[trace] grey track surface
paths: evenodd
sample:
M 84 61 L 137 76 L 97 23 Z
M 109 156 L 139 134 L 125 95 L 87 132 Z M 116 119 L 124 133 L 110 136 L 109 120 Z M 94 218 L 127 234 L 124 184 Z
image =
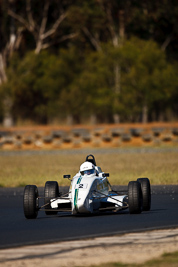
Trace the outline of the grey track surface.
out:
M 59 213 L 55 216 L 46 216 L 43 211 L 39 212 L 38 218 L 35 220 L 26 220 L 23 213 L 23 188 L 0 188 L 0 248 L 12 247 L 30 244 L 50 243 L 50 242 L 88 238 L 98 236 L 105 236 L 154 229 L 161 229 L 173 227 L 178 227 L 178 214 L 177 210 L 178 204 L 178 185 L 170 185 L 166 186 L 152 186 L 152 206 L 151 211 L 136 215 L 130 215 L 127 210 L 117 213 L 107 213 L 88 216 L 73 216 L 69 213 Z M 114 186 L 113 189 L 125 190 L 127 188 L 123 186 Z M 43 188 L 39 188 L 40 194 L 43 194 Z M 67 187 L 61 189 L 65 192 Z

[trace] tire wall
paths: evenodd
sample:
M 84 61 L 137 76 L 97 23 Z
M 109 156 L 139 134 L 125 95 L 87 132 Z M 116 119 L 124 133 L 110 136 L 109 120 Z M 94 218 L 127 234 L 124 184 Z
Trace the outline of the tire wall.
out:
M 178 123 L 173 123 L 155 124 L 132 124 L 104 125 L 84 126 L 62 127 L 58 126 L 54 127 L 51 126 L 14 128 L 8 129 L 0 128 L 0 150 L 12 149 L 44 149 L 48 148 L 53 149 L 78 148 L 95 147 L 113 147 L 136 146 L 158 146 L 168 144 L 175 146 L 178 145 Z

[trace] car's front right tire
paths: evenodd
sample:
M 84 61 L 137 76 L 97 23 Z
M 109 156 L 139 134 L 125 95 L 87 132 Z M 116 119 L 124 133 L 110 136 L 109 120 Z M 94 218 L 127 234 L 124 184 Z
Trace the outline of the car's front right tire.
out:
M 37 217 L 38 213 L 38 190 L 36 185 L 26 185 L 24 191 L 24 197 L 23 202 L 24 214 L 27 219 L 35 219 Z

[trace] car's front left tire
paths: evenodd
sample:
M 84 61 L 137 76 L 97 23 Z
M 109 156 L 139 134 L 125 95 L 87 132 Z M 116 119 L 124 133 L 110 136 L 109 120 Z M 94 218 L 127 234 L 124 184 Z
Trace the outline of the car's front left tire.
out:
M 138 178 L 137 180 L 141 185 L 142 194 L 143 198 L 143 211 L 149 211 L 151 208 L 151 189 L 150 182 L 148 178 Z
M 129 210 L 130 214 L 138 214 L 142 212 L 143 199 L 142 198 L 141 186 L 139 182 L 137 181 L 130 181 L 128 185 L 128 198 Z

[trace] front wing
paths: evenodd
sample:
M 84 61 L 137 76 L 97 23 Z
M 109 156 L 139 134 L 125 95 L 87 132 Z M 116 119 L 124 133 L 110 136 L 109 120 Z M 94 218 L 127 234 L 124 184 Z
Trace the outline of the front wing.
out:
M 103 194 L 99 194 L 101 195 L 96 197 L 93 196 L 90 200 L 91 203 L 97 203 L 99 204 L 97 210 L 121 210 L 127 208 L 128 208 L 128 196 L 126 195 L 119 195 L 111 194 L 107 195 Z M 57 211 L 64 211 L 69 210 L 67 211 L 72 211 L 72 198 L 68 197 L 57 197 L 59 198 L 51 199 L 50 202 L 51 208 L 56 210 Z

